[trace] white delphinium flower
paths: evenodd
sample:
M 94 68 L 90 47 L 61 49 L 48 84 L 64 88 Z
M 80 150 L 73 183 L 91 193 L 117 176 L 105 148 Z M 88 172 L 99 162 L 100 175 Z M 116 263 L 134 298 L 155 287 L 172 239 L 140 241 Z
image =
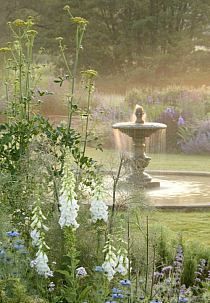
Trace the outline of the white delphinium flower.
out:
M 105 256 L 105 260 L 103 264 L 102 263 L 102 267 L 109 281 L 113 278 L 116 272 L 116 267 L 118 263 L 118 259 L 115 253 L 115 249 L 116 250 L 112 244 L 113 241 L 111 235 L 109 235 L 108 238 L 108 240 L 105 245 L 103 252 L 107 253 L 106 254 Z
M 62 180 L 61 193 L 65 193 L 69 199 L 72 199 L 76 197 L 75 188 L 76 181 L 75 177 L 68 164 L 68 158 L 64 166 L 64 174 L 62 178 Z
M 92 199 L 90 209 L 92 222 L 95 223 L 99 220 L 99 221 L 101 220 L 107 223 L 108 219 L 108 207 L 103 200 L 103 190 L 101 180 L 97 180 L 94 184 L 94 189 L 92 193 Z
M 32 211 L 33 216 L 32 217 L 32 222 L 30 226 L 31 228 L 30 235 L 32 239 L 32 246 L 44 247 L 48 249 L 49 249 L 45 242 L 45 234 L 44 232 L 48 231 L 48 227 L 44 224 L 44 221 L 46 221 L 46 218 L 43 213 L 40 206 L 36 206 Z
M 116 269 L 115 269 L 118 262 L 117 257 L 114 252 L 111 252 L 111 251 L 107 253 L 105 259 L 104 264 L 103 262 L 102 267 L 109 281 L 113 278 L 116 272 Z
M 39 246 L 40 240 L 40 232 L 36 229 L 35 229 L 31 231 L 30 234 L 32 241 L 32 246 Z
M 76 219 L 78 215 L 79 205 L 77 204 L 77 200 L 73 199 L 72 200 L 68 199 L 67 195 L 63 194 L 64 195 L 61 195 L 59 199 L 60 209 L 60 216 L 59 223 L 62 229 L 65 226 L 71 226 L 75 229 L 76 229 L 80 226 L 79 225 L 76 220 Z
M 39 251 L 36 253 L 36 257 L 35 259 L 31 261 L 31 267 L 35 267 L 36 270 L 39 275 L 45 276 L 45 278 L 54 276 L 53 275 L 53 273 L 50 269 L 48 265 L 48 258 L 46 254 L 47 253 L 41 252 L 43 251 Z
M 46 278 L 53 275 L 53 273 L 50 269 L 48 265 L 48 258 L 45 252 L 43 251 L 49 249 L 45 241 L 45 232 L 48 231 L 48 227 L 43 223 L 46 219 L 41 209 L 40 205 L 38 205 L 33 209 L 32 214 L 33 214 L 32 219 L 30 235 L 32 239 L 32 246 L 37 247 L 38 249 L 35 259 L 31 261 L 31 267 L 35 268 L 38 274 L 46 277 Z M 40 204 L 40 202 L 39 197 L 36 202 Z
M 124 276 L 125 275 L 128 273 L 130 264 L 129 263 L 127 247 L 128 245 L 126 241 L 122 238 L 121 239 L 120 234 L 117 239 L 119 248 L 117 252 L 117 255 L 118 263 L 116 267 L 116 271 L 119 273 Z M 122 231 L 123 233 L 123 230 Z
M 107 222 L 108 220 L 108 207 L 103 201 L 99 200 L 93 200 L 92 202 L 91 200 L 91 205 L 90 209 L 92 221 L 94 223 L 98 222 L 96 221 L 98 220 L 104 220 L 102 221 Z
M 32 230 L 36 229 L 38 231 L 39 229 L 43 229 L 44 231 L 48 231 L 48 227 L 44 224 L 44 221 L 46 221 L 46 217 L 44 215 L 40 206 L 35 206 L 35 207 L 32 211 L 33 216 L 32 217 L 32 221 L 31 226 Z M 38 198 L 38 202 L 40 202 L 39 200 Z
M 49 292 L 53 292 L 55 288 L 55 283 L 54 282 L 50 282 L 48 286 L 48 290 Z
M 123 239 L 119 238 L 116 239 L 116 245 L 120 247 L 116 253 L 116 249 L 113 245 L 114 240 L 112 235 L 108 235 L 108 240 L 105 245 L 103 252 L 105 253 L 105 260 L 103 264 L 102 263 L 102 267 L 109 281 L 113 278 L 116 273 L 119 273 L 124 276 L 128 273 L 129 267 L 129 260 L 127 256 L 128 255 L 127 248 L 126 249 L 127 244 Z
M 117 256 L 118 262 L 116 269 L 115 267 L 116 272 L 120 273 L 122 275 L 126 275 L 128 273 L 129 265 L 129 260 L 126 256 L 120 255 Z
M 62 180 L 61 195 L 60 193 L 59 202 L 60 216 L 59 223 L 61 227 L 62 228 L 66 226 L 70 226 L 76 229 L 80 226 L 79 225 L 76 220 L 76 219 L 78 215 L 79 207 L 76 197 L 75 188 L 76 180 L 72 171 L 71 170 L 69 165 L 68 165 L 68 158 L 64 167 L 64 174 Z
M 104 261 L 103 265 L 102 263 L 102 267 L 109 281 L 111 281 L 113 278 L 116 272 L 115 269 L 108 260 L 106 261 Z

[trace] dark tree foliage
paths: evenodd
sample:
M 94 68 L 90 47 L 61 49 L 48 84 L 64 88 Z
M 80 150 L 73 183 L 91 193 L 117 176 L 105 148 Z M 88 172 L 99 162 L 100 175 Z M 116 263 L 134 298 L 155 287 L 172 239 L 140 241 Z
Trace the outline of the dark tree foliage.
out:
M 23 18 L 29 15 L 34 16 L 39 34 L 37 41 L 37 47 L 44 47 L 52 56 L 58 54 L 57 43 L 55 39 L 58 36 L 64 36 L 65 42 L 71 53 L 73 53 L 75 43 L 73 34 L 74 26 L 69 21 L 69 17 L 63 12 L 63 7 L 68 4 L 74 16 L 81 16 L 89 20 L 89 24 L 83 46 L 85 50 L 82 54 L 81 59 L 82 66 L 89 67 L 93 67 L 103 73 L 111 74 L 109 73 L 123 72 L 128 66 L 132 67 L 140 66 L 149 68 L 150 65 L 155 66 L 159 73 L 164 72 L 167 68 L 170 73 L 170 65 L 177 65 L 177 68 L 186 70 L 187 66 L 191 64 L 202 66 L 204 69 L 209 68 L 209 55 L 204 54 L 191 56 L 195 45 L 204 45 L 208 47 L 210 30 L 210 0 L 70 0 L 47 0 L 43 1 L 39 0 L 14 0 L 6 1 L 0 0 L 1 5 L 0 16 L 0 32 L 1 30 L 0 42 L 8 41 L 8 32 L 6 28 L 6 22 L 18 18 Z M 59 64 L 58 57 L 55 61 Z

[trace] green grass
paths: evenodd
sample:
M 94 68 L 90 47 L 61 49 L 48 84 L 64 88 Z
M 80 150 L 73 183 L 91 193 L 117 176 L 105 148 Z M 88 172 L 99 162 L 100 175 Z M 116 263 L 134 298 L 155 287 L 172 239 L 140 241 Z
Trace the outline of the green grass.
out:
M 198 243 L 201 243 L 205 245 L 210 247 L 210 223 L 209 225 L 210 219 L 210 212 L 192 212 L 170 211 L 157 211 L 150 215 L 151 222 L 157 223 L 168 228 L 174 232 L 182 235 L 184 240 L 194 241 Z
M 201 212 L 195 211 L 190 212 L 182 211 L 155 211 L 150 214 L 150 218 L 152 222 L 160 224 L 161 226 L 165 226 L 172 231 L 182 235 L 185 240 L 194 241 L 200 243 L 202 243 L 210 248 L 210 212 L 206 211 Z M 151 155 L 152 159 L 148 169 L 155 170 L 166 170 L 189 171 L 199 171 L 210 172 L 210 157 L 206 156 L 197 155 L 171 154 L 155 154 Z M 108 169 L 116 167 L 119 162 L 119 152 L 112 150 L 97 151 L 89 147 L 88 151 L 88 155 L 92 157 L 98 161 L 102 164 Z
M 188 171 L 199 171 L 210 172 L 210 156 L 197 155 L 173 154 L 148 154 L 152 158 L 147 170 L 167 170 Z M 112 150 L 105 150 L 102 152 L 93 148 L 88 148 L 87 152 L 89 156 L 93 157 L 96 160 L 100 163 L 103 164 L 106 169 L 114 168 L 118 166 L 120 156 L 118 151 Z

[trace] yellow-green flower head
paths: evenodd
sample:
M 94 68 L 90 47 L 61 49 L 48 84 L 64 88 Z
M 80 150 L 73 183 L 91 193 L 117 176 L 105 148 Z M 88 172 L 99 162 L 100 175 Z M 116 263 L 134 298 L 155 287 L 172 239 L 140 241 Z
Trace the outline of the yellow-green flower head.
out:
M 92 79 L 96 77 L 98 73 L 97 72 L 97 71 L 90 69 L 89 70 L 81 71 L 82 76 L 88 78 L 88 79 Z
M 13 21 L 13 25 L 17 27 L 23 27 L 27 25 L 27 23 L 23 20 L 19 19 L 15 19 L 17 20 Z
M 70 6 L 69 5 L 65 5 L 63 9 L 63 10 L 68 11 L 70 10 Z
M 25 22 L 27 26 L 32 27 L 34 25 L 33 18 L 34 17 L 29 16 L 26 22 Z
M 63 40 L 63 37 L 56 37 L 56 40 L 60 42 Z
M 35 30 L 29 30 L 28 29 L 27 34 L 31 36 L 36 36 L 38 32 Z
M 88 23 L 89 22 L 85 19 L 81 17 L 72 17 L 71 20 L 72 23 L 79 25 L 86 26 Z
M 5 53 L 11 51 L 11 48 L 7 47 L 2 47 L 1 49 L 0 47 L 0 52 Z

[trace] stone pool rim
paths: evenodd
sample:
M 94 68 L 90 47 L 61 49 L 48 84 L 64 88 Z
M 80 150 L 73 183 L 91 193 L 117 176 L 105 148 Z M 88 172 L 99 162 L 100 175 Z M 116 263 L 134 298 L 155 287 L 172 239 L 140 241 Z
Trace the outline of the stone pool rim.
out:
M 149 173 L 157 175 L 173 175 L 180 176 L 178 175 L 183 176 L 195 176 L 210 177 L 210 172 L 198 171 L 184 171 L 162 170 L 148 170 Z

